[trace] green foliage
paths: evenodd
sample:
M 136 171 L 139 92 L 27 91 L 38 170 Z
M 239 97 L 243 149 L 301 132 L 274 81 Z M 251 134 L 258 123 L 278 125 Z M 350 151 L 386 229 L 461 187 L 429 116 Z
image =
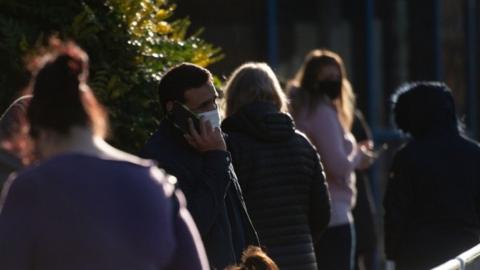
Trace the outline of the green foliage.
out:
M 109 111 L 112 135 L 111 141 L 115 146 L 136 153 L 155 129 L 161 114 L 156 91 L 156 87 L 161 76 L 172 65 L 186 61 L 205 66 L 220 60 L 223 56 L 218 48 L 200 39 L 201 29 L 191 35 L 187 35 L 190 25 L 189 18 L 177 19 L 172 18 L 176 6 L 164 0 L 92 0 L 76 1 L 54 0 L 0 0 L 0 84 L 2 88 L 0 92 L 0 107 L 2 111 L 17 94 L 26 78 L 22 57 L 45 43 L 50 34 L 57 34 L 63 38 L 74 40 L 89 53 L 91 66 L 89 82 L 97 96 Z

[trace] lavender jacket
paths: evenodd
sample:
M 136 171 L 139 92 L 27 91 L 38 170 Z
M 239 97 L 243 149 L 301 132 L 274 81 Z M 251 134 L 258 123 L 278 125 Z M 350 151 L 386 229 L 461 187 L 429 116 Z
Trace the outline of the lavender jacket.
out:
M 126 161 L 104 159 L 80 154 L 61 154 L 22 172 L 18 176 L 7 181 L 0 203 L 0 270 L 25 270 L 29 269 L 50 270 L 68 269 L 73 270 L 88 269 L 92 270 L 109 269 L 121 270 L 134 269 L 140 270 L 177 269 L 208 269 L 208 264 L 199 235 L 187 210 L 182 196 L 178 197 L 170 181 L 176 178 L 167 176 L 149 161 L 141 160 L 137 163 Z
M 302 111 L 295 115 L 295 120 L 297 128 L 306 134 L 316 148 L 324 165 L 327 178 L 328 187 L 331 197 L 331 206 L 332 212 L 329 227 L 339 225 L 350 223 L 353 219 L 351 213 L 353 207 L 356 199 L 355 176 L 354 171 L 359 164 L 360 160 L 355 139 L 351 133 L 346 133 L 340 123 L 335 109 L 332 105 L 322 102 L 317 106 L 313 112 L 309 113 Z

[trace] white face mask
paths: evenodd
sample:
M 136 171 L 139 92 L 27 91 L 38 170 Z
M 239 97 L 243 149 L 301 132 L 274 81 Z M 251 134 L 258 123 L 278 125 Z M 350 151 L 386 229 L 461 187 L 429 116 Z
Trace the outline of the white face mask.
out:
M 203 120 L 209 121 L 211 124 L 213 128 L 220 127 L 220 117 L 218 109 L 215 109 L 213 110 L 201 113 L 198 113 L 199 118 L 200 118 Z

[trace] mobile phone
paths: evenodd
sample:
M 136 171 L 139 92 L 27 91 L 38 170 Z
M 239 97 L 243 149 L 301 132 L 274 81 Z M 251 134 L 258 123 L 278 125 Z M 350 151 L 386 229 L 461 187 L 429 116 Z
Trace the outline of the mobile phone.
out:
M 191 119 L 195 128 L 198 132 L 200 129 L 200 121 L 197 115 L 190 110 L 189 108 L 177 101 L 174 101 L 172 109 L 168 114 L 168 118 L 171 120 L 175 127 L 179 129 L 185 134 L 189 134 L 190 132 L 189 119 Z

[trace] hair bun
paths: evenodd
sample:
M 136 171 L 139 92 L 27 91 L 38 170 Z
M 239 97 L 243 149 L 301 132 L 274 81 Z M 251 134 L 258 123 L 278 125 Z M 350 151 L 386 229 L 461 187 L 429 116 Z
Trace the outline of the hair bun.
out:
M 81 85 L 86 82 L 88 75 L 88 56 L 78 47 L 72 43 L 51 44 L 48 52 L 35 59 L 37 62 L 37 72 L 33 82 L 33 98 L 29 108 L 28 116 L 31 124 L 30 134 L 35 137 L 40 129 L 49 129 L 62 134 L 67 134 L 71 127 L 76 125 L 87 126 L 91 124 L 91 120 L 83 101 L 86 99 L 81 92 Z
M 72 58 L 67 60 L 67 65 L 69 69 L 73 76 L 74 75 L 79 76 L 83 73 L 82 64 L 82 63 L 75 59 Z
M 43 69 L 41 69 L 37 76 L 33 94 L 38 97 L 47 96 L 53 101 L 59 101 L 63 99 L 71 100 L 74 99 L 78 99 L 78 95 L 80 83 L 80 76 L 83 72 L 81 63 L 67 55 L 61 55 L 53 61 L 46 64 Z
M 84 75 L 84 66 L 81 60 L 82 59 L 77 59 L 68 54 L 60 54 L 57 59 L 50 64 L 54 66 L 55 66 L 59 73 L 63 73 L 65 76 L 78 82 L 84 78 L 83 73 Z

